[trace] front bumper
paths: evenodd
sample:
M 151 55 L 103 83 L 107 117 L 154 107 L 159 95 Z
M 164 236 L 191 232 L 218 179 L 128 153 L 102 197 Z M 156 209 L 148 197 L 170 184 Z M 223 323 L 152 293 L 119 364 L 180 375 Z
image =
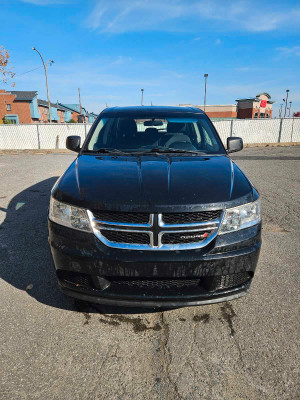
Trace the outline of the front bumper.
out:
M 138 251 L 122 250 L 110 248 L 101 243 L 93 234 L 78 231 L 61 226 L 49 221 L 49 241 L 61 290 L 67 295 L 91 302 L 112 305 L 151 307 L 174 307 L 215 303 L 235 299 L 248 293 L 256 267 L 261 245 L 261 224 L 238 232 L 218 236 L 205 248 L 194 250 L 172 251 Z M 103 280 L 109 284 L 103 286 Z M 227 284 L 218 284 L 226 280 Z

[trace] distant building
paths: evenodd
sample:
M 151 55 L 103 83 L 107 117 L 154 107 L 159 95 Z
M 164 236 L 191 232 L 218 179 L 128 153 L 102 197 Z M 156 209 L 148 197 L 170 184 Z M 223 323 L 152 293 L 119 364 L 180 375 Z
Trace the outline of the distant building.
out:
M 45 123 L 49 123 L 49 108 L 48 101 L 39 99 L 37 97 L 37 91 L 10 91 L 0 90 L 0 124 L 5 120 L 12 124 Z M 64 123 L 70 121 L 92 123 L 97 118 L 97 114 L 93 113 L 88 113 L 83 107 L 81 114 L 79 104 L 50 103 L 51 111 L 51 123 Z
M 209 118 L 213 119 L 236 118 L 237 116 L 236 104 L 230 104 L 228 105 L 206 105 L 205 107 L 205 111 Z M 178 106 L 188 106 L 198 108 L 204 111 L 204 105 L 203 105 L 179 104 L 181 105 Z
M 267 93 L 260 93 L 254 97 L 239 99 L 237 99 L 237 118 L 241 119 L 245 119 L 247 118 L 251 119 L 260 118 L 272 118 L 272 104 L 275 102 L 270 100 L 271 96 Z
M 34 123 L 39 121 L 40 115 L 37 102 L 37 91 L 10 91 L 0 90 L 0 121 L 4 121 L 2 120 L 5 119 L 14 124 L 23 123 Z
M 233 104 L 221 105 L 206 105 L 205 110 L 206 114 L 213 120 L 230 118 L 246 119 L 247 118 L 251 119 L 256 118 L 272 118 L 272 106 L 274 102 L 270 100 L 271 96 L 267 93 L 259 93 L 256 97 L 252 97 L 240 99 L 237 99 L 237 105 Z M 182 106 L 189 106 L 198 108 L 204 111 L 204 105 L 179 104 Z
M 68 119 L 66 119 L 66 111 L 63 107 L 58 105 L 54 103 L 50 103 L 51 111 L 51 118 L 52 122 L 57 123 L 61 123 L 68 122 Z M 40 113 L 40 118 L 39 122 L 41 122 L 45 123 L 49 122 L 50 117 L 49 114 L 49 108 L 48 101 L 38 99 L 38 105 Z
M 93 112 L 87 114 L 88 118 L 88 122 L 91 123 L 92 123 L 97 119 L 98 115 Z
M 69 104 L 57 103 L 61 106 L 64 107 L 67 113 L 67 117 L 66 121 L 68 121 L 72 119 L 77 122 L 83 122 L 79 116 L 80 115 L 80 105 L 78 104 Z
M 68 116 L 69 120 L 72 119 L 76 121 L 77 122 L 93 123 L 97 117 L 98 115 L 94 113 L 88 113 L 84 107 L 81 108 L 81 113 L 80 110 L 80 105 L 78 104 L 69 104 L 57 103 L 61 106 L 65 108 L 66 112 L 68 112 Z M 68 121 L 67 118 L 66 121 Z

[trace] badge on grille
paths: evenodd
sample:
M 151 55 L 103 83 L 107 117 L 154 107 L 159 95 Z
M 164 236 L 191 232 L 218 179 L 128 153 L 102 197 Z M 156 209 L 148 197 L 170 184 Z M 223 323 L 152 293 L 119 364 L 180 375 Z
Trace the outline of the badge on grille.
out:
M 184 235 L 180 236 L 180 239 L 184 240 L 193 239 L 204 239 L 208 237 L 208 233 L 203 233 L 205 234 L 200 234 L 188 235 Z

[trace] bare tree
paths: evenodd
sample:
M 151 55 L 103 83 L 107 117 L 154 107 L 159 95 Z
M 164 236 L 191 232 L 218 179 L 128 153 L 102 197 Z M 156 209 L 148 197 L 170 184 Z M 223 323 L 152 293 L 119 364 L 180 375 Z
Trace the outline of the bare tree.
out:
M 11 70 L 13 69 L 9 69 L 8 65 L 10 61 L 9 60 L 10 56 L 8 51 L 3 47 L 5 46 L 0 46 L 0 83 L 8 84 L 10 81 L 11 86 L 15 87 L 15 83 L 11 81 L 15 75 L 15 73 Z

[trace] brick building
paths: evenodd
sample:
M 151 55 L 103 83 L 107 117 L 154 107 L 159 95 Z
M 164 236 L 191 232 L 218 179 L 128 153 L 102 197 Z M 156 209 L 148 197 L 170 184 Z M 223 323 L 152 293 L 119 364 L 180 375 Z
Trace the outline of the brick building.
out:
M 38 105 L 40 114 L 40 122 L 47 123 L 49 121 L 48 102 L 39 99 L 38 101 Z
M 23 123 L 49 123 L 49 110 L 48 101 L 39 99 L 38 100 L 36 91 L 10 91 L 0 90 L 0 123 L 6 120 L 10 123 L 16 124 Z M 89 113 L 82 107 L 82 114 L 79 112 L 80 108 L 79 104 L 74 104 L 50 103 L 51 111 L 51 117 L 52 123 L 63 123 L 68 122 L 72 119 L 76 122 L 87 122 L 92 123 L 97 117 L 97 115 L 93 113 Z
M 82 114 L 80 112 L 80 105 L 78 104 L 67 104 L 59 103 L 57 104 L 65 110 L 66 119 L 64 120 L 68 121 L 72 119 L 77 122 L 84 122 L 84 118 Z
M 228 105 L 206 105 L 205 107 L 205 111 L 208 116 L 209 117 L 216 120 L 217 119 L 232 118 L 236 118 L 237 116 L 236 104 L 230 104 Z M 178 106 L 189 106 L 197 108 L 204 110 L 204 105 L 179 104 L 181 105 Z
M 34 123 L 39 121 L 40 116 L 37 101 L 37 91 L 11 91 L 7 92 L 4 90 L 0 90 L 0 121 L 2 122 L 4 118 L 12 123 L 16 124 L 21 123 Z
M 267 93 L 259 93 L 256 97 L 242 98 L 244 99 L 237 99 L 237 105 L 233 104 L 225 105 L 206 105 L 205 110 L 206 114 L 213 120 L 219 119 L 230 118 L 246 119 L 247 118 L 251 119 L 258 118 L 272 118 L 272 104 L 275 102 L 270 100 L 271 96 Z M 204 111 L 204 106 L 202 105 L 180 104 L 180 106 L 189 106 L 198 108 Z
M 237 118 L 241 119 L 245 119 L 247 118 L 251 119 L 262 118 L 272 118 L 272 105 L 275 101 L 270 101 L 271 97 L 269 94 L 264 92 L 259 94 L 252 98 L 237 99 Z
M 92 112 L 92 113 L 87 112 L 87 110 L 83 107 L 81 107 L 81 112 L 80 109 L 80 105 L 78 104 L 69 104 L 57 103 L 61 106 L 68 112 L 68 117 L 69 117 L 77 122 L 93 123 L 97 117 L 98 115 Z
M 50 103 L 51 111 L 51 119 L 53 123 L 63 123 L 68 122 L 71 120 L 72 116 L 68 109 L 58 104 L 52 103 Z M 41 117 L 39 122 L 43 122 L 44 123 L 49 122 L 49 111 L 48 101 L 38 99 L 38 104 Z M 78 122 L 78 120 L 74 118 L 75 121 Z

